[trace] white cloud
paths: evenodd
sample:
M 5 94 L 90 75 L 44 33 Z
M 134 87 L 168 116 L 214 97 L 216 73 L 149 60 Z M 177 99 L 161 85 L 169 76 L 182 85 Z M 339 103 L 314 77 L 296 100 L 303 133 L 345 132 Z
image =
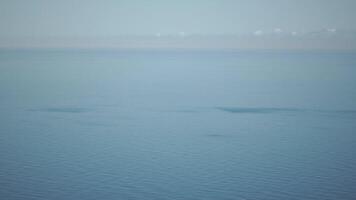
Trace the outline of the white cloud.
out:
M 259 36 L 263 35 L 263 31 L 262 30 L 258 30 L 253 33 L 255 36 Z
M 179 32 L 179 34 L 182 38 L 183 37 L 187 34 L 186 33 L 182 31 L 183 32 Z
M 329 32 L 334 33 L 336 32 L 336 29 L 332 28 L 330 28 L 326 30 Z
M 274 33 L 278 33 L 276 34 L 282 33 L 282 29 L 278 28 L 275 28 L 274 31 Z

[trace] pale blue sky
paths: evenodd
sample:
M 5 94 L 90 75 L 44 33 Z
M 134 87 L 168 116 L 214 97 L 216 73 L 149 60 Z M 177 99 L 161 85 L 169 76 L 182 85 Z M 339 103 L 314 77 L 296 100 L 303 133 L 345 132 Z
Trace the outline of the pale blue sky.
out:
M 184 32 L 188 34 L 237 34 L 250 33 L 257 30 L 269 31 L 279 28 L 285 31 L 313 31 L 327 28 L 344 29 L 356 29 L 356 11 L 356 0 L 350 0 L 218 0 L 109 0 L 0 0 L 0 38 L 14 38 L 35 37 L 39 38 L 54 37 L 100 37 L 145 34 L 175 34 L 179 32 Z

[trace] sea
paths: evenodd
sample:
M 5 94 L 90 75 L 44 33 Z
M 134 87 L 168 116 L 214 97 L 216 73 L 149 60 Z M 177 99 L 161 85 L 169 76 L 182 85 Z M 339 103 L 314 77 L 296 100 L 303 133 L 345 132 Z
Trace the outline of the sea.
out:
M 93 49 L 1 49 L 0 54 L 0 199 L 11 200 L 204 200 L 351 200 L 356 198 L 356 51 L 290 50 L 235 50 Z

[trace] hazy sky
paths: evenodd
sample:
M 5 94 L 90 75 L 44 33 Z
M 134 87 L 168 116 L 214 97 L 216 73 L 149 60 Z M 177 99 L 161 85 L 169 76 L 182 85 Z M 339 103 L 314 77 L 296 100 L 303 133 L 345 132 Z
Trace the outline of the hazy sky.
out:
M 53 0 L 0 0 L 0 21 L 1 35 L 12 36 L 20 36 L 37 35 L 44 36 L 51 35 L 60 36 L 64 35 L 75 36 L 102 36 L 124 34 L 150 34 L 158 32 L 169 33 L 184 31 L 188 33 L 200 33 L 204 34 L 246 32 L 263 29 L 281 28 L 291 30 L 330 28 L 336 28 L 343 29 L 356 28 L 356 11 L 356 0 L 350 0 L 230 0 L 121 0 L 63 0 L 59 1 Z
M 59 0 L 0 0 L 0 38 L 43 37 L 99 37 L 116 36 L 128 34 L 175 34 L 182 31 L 188 34 L 230 34 L 249 33 L 259 30 L 267 31 L 279 28 L 284 31 L 311 31 L 325 28 L 346 29 L 356 29 L 356 0 Z

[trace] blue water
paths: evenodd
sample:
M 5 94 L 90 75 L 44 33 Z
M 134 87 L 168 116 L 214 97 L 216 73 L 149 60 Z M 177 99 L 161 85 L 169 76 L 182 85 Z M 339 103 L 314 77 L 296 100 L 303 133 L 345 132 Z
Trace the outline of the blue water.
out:
M 168 199 L 217 200 L 223 199 L 246 200 L 327 199 L 350 200 L 356 198 L 356 52 L 342 52 L 212 51 L 171 51 L 48 50 L 0 50 L 0 199 L 88 200 L 107 199 Z

